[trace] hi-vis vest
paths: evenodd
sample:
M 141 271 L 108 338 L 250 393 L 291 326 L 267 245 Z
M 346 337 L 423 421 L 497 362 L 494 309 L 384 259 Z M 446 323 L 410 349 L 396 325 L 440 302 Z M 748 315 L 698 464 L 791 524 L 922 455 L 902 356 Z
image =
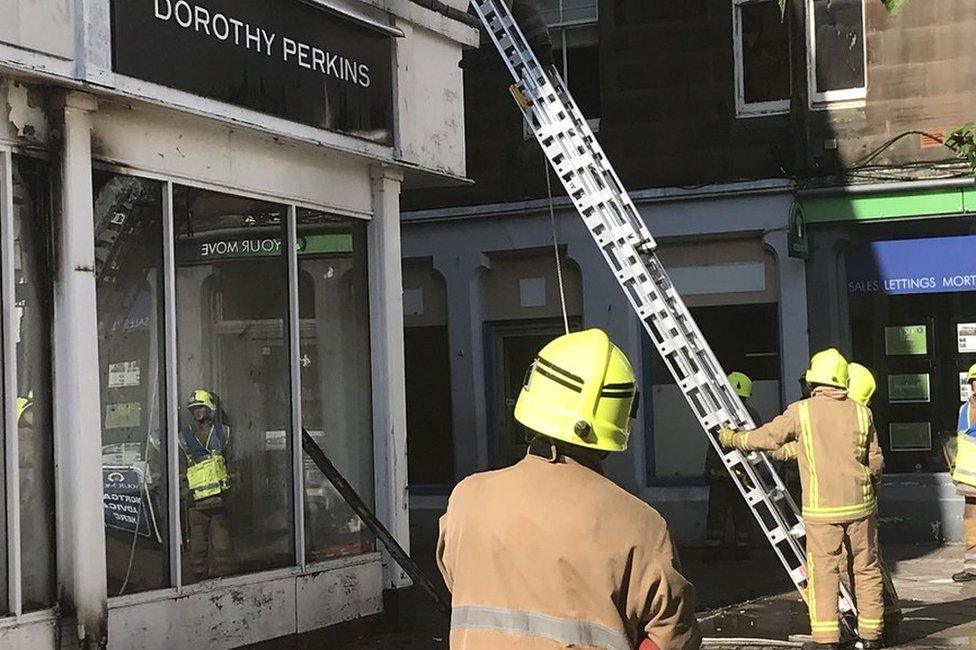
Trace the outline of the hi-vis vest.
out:
M 952 477 L 954 481 L 976 487 L 976 423 L 971 412 L 971 401 L 967 401 L 960 407 L 957 430 L 958 434 L 958 442 L 955 469 Z
M 217 495 L 229 488 L 229 477 L 223 453 L 228 432 L 221 424 L 215 424 L 212 428 L 205 445 L 201 443 L 190 427 L 181 430 L 181 446 L 188 457 L 187 480 L 194 502 Z

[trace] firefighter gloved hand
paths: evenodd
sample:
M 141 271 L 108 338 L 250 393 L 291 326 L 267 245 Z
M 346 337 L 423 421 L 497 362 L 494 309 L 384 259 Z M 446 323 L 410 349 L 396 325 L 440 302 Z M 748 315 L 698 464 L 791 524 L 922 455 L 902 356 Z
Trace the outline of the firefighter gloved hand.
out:
M 734 438 L 737 432 L 727 428 L 722 428 L 719 433 L 719 440 L 720 444 L 723 448 L 730 449 L 735 448 Z

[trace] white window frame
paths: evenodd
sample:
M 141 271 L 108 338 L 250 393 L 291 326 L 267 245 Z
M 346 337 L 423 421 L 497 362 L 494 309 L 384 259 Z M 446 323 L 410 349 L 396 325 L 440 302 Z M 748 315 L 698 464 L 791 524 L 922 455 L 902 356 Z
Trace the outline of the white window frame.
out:
M 862 86 L 858 87 L 820 92 L 817 87 L 816 72 L 816 33 L 814 9 L 814 0 L 806 0 L 807 61 L 807 74 L 809 105 L 811 110 L 819 110 L 857 108 L 864 108 L 867 94 L 867 78 L 868 74 L 867 59 L 867 28 L 864 4 L 864 0 L 860 0 L 862 27 L 862 55 L 864 62 L 864 82 Z
M 786 114 L 790 112 L 791 101 L 789 97 L 784 99 L 760 102 L 747 102 L 745 98 L 745 79 L 742 25 L 742 8 L 746 6 L 771 2 L 775 4 L 776 0 L 732 0 L 733 20 L 733 38 L 736 117 L 744 118 Z M 784 64 L 790 67 L 790 61 L 786 60 Z M 792 89 L 792 74 L 790 84 Z
M 599 0 L 593 0 L 594 2 L 595 16 L 591 19 L 582 19 L 551 22 L 553 23 L 546 23 L 550 30 L 597 24 L 599 20 Z

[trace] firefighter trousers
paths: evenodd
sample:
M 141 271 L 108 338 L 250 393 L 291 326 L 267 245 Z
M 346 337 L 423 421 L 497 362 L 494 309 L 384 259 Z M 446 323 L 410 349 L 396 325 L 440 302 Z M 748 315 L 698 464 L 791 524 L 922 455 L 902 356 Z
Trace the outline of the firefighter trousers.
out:
M 844 545 L 850 549 L 854 578 L 854 589 L 858 605 L 858 629 L 860 637 L 866 640 L 880 639 L 883 629 L 884 608 L 883 601 L 883 584 L 878 552 L 877 514 L 872 515 L 852 522 L 834 523 L 805 520 L 808 569 L 809 576 L 807 597 L 813 640 L 819 643 L 837 643 L 840 639 L 838 600 L 841 571 L 846 571 L 846 566 L 841 566 Z
M 736 548 L 748 548 L 750 540 L 751 524 L 753 517 L 745 500 L 741 495 L 732 480 L 726 478 L 708 479 L 709 491 L 706 522 L 706 546 L 713 548 L 724 546 L 726 534 L 727 520 L 730 512 L 733 526 Z
M 189 512 L 190 537 L 189 544 L 190 563 L 197 580 L 228 575 L 233 570 L 233 552 L 228 515 L 224 508 L 196 508 L 190 507 Z

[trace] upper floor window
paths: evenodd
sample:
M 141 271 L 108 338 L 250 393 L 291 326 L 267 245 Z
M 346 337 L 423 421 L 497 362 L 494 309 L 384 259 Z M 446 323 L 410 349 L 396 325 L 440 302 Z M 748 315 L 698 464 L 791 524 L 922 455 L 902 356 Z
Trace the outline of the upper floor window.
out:
M 755 116 L 789 112 L 791 90 L 790 67 L 790 51 L 788 21 L 783 22 L 777 0 L 733 0 L 733 24 L 736 106 L 736 115 L 741 116 Z
M 812 107 L 836 107 L 861 105 L 866 96 L 866 73 L 863 0 L 807 0 L 808 50 L 808 82 Z
M 598 0 L 539 0 L 538 6 L 547 24 L 551 27 L 557 27 L 580 24 L 596 23 L 598 16 Z

